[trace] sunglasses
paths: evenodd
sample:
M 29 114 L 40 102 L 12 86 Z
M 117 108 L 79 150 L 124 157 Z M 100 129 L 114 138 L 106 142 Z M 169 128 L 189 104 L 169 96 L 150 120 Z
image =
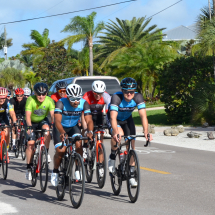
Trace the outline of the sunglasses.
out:
M 35 95 L 40 96 L 46 96 L 46 92 L 44 93 L 38 93 Z
M 77 102 L 78 102 L 82 99 L 80 98 L 74 98 L 68 97 L 70 101 L 71 103 L 72 101 L 72 103 L 76 101 Z
M 136 92 L 134 91 L 123 90 L 123 92 L 126 94 L 130 94 L 128 93 L 133 94 Z
M 99 93 L 93 92 L 94 95 L 97 95 L 102 96 L 103 94 L 104 93 Z
M 58 92 L 61 93 L 66 93 L 66 90 L 64 89 L 59 89 Z
M 23 97 L 25 95 L 16 95 L 16 97 Z

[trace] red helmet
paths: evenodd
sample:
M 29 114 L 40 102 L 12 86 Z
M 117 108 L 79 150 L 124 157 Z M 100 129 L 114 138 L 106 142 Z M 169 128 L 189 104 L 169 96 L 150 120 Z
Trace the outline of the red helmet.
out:
M 0 87 L 0 98 L 6 98 L 8 94 L 8 90 L 6 88 Z
M 24 90 L 22 88 L 18 88 L 15 90 L 15 94 L 18 95 L 23 95 L 24 94 Z

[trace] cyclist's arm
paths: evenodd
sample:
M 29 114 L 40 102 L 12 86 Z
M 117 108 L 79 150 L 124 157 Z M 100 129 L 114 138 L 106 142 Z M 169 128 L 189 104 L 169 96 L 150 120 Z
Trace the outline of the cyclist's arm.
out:
M 106 114 L 108 111 L 109 105 L 111 101 L 111 96 L 106 92 L 104 92 L 103 96 L 105 104 L 106 108 L 105 106 L 106 110 Z
M 12 106 L 9 102 L 7 105 L 7 106 L 9 114 L 14 124 L 15 122 L 16 124 L 16 115 L 14 110 L 13 105 Z
M 85 131 L 87 128 L 87 124 L 85 120 L 84 113 L 82 111 L 81 119 L 82 127 Z
M 113 135 L 118 134 L 117 119 L 118 112 L 116 111 L 110 111 L 110 120 L 111 126 L 113 130 L 112 135 L 115 136 Z
M 89 131 L 93 131 L 94 127 L 93 123 L 92 116 L 89 103 L 86 101 L 85 101 L 83 110 L 84 114 L 84 118 L 86 122 L 88 130 Z
M 49 110 L 51 118 L 51 121 L 53 124 L 54 120 L 54 116 L 55 108 L 55 104 L 53 99 L 50 99 L 50 103 Z
M 51 122 L 54 123 L 54 110 L 51 110 L 50 113 L 51 118 Z
M 27 126 L 32 126 L 31 120 L 31 116 L 32 112 L 30 111 L 25 111 L 26 121 Z
M 56 104 L 56 107 L 54 111 L 54 119 L 55 125 L 58 130 L 60 133 L 61 134 L 62 134 L 66 133 L 63 128 L 62 123 L 61 125 L 62 117 L 62 113 L 64 105 L 63 105 L 62 101 L 58 101 Z

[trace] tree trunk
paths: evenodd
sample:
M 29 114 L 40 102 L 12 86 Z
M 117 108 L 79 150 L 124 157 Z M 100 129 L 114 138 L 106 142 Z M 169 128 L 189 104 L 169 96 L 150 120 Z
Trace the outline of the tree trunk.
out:
M 214 49 L 213 52 L 213 61 L 214 73 L 214 83 L 215 81 L 215 62 Z
M 152 96 L 153 98 L 154 96 L 155 90 L 157 86 L 157 83 L 155 82 L 153 87 Z
M 90 76 L 93 76 L 93 39 L 94 38 L 90 37 L 88 42 L 89 44 L 89 58 L 90 72 Z
M 213 14 L 215 18 L 215 0 L 213 0 Z

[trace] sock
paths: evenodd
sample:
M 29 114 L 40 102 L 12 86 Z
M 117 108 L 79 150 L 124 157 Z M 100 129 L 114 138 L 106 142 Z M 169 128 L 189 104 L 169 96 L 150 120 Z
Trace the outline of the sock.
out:
M 15 145 L 16 139 L 12 139 L 13 143 L 13 147 Z
M 47 149 L 47 155 L 49 150 L 50 149 Z
M 53 173 L 59 173 L 59 170 L 54 168 L 53 171 Z
M 7 152 L 9 149 L 9 145 L 7 145 Z
M 111 149 L 110 159 L 115 160 L 116 156 L 116 150 L 113 150 Z
M 135 167 L 134 166 L 130 166 L 130 169 L 131 177 L 135 177 L 134 176 Z
M 31 164 L 27 164 L 27 169 L 30 169 L 32 165 Z

